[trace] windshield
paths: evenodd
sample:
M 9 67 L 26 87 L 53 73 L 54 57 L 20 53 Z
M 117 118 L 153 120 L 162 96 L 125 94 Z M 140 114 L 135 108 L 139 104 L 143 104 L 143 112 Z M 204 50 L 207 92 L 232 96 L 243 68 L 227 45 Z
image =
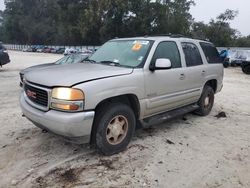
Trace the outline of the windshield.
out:
M 114 41 L 110 41 L 106 43 L 92 55 L 89 59 L 90 60 L 94 62 L 101 63 L 105 63 L 109 62 L 113 65 L 115 64 L 116 65 L 128 67 L 134 67 L 132 68 L 138 67 L 143 64 L 145 60 L 152 43 L 152 41 L 144 40 L 118 40 Z M 112 64 L 113 61 L 114 64 Z
M 87 58 L 87 55 L 82 55 L 78 54 L 80 55 L 70 55 L 66 56 L 61 59 L 59 59 L 59 60 L 54 63 L 58 65 L 67 64 L 80 63 L 82 61 L 86 58 Z

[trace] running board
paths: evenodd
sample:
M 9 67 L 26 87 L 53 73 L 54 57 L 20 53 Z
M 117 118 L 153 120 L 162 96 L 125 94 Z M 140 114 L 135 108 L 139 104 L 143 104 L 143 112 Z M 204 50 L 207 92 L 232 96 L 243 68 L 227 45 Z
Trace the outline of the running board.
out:
M 196 104 L 191 104 L 193 105 L 190 105 L 183 107 L 170 111 L 159 114 L 146 118 L 142 120 L 140 120 L 141 125 L 143 128 L 147 128 L 153 125 L 160 124 L 164 122 L 173 118 L 175 118 L 191 112 L 199 108 L 200 107 Z

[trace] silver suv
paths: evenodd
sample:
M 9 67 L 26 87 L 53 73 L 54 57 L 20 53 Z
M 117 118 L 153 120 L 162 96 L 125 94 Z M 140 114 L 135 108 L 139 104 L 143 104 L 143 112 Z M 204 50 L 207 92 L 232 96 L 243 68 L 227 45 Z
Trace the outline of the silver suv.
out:
M 217 50 L 210 42 L 181 37 L 167 36 L 160 36 L 156 37 L 147 37 L 116 39 L 108 41 L 95 53 L 83 63 L 50 67 L 29 72 L 24 77 L 24 84 L 20 99 L 21 106 L 23 114 L 37 126 L 41 128 L 78 142 L 89 142 L 95 145 L 100 152 L 106 155 L 112 155 L 125 149 L 129 143 L 137 127 L 146 127 L 163 122 L 171 118 L 185 114 L 193 111 L 202 116 L 208 115 L 213 107 L 214 95 L 222 89 L 223 75 L 223 66 Z

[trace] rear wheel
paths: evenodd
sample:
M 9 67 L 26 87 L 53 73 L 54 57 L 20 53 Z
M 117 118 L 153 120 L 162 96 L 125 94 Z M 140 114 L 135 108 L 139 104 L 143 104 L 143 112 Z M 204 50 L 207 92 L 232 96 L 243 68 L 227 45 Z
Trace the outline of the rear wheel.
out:
M 223 64 L 224 68 L 228 68 L 229 66 L 229 60 L 230 59 L 226 58 L 225 59 L 223 62 Z
M 223 64 L 224 68 L 228 68 L 229 67 L 229 63 L 227 62 L 223 62 Z
M 248 74 L 249 76 L 250 72 L 250 65 L 245 65 L 247 66 L 243 66 L 242 69 L 243 73 Z
M 95 127 L 93 134 L 95 143 L 97 148 L 102 154 L 106 155 L 110 155 L 118 153 L 122 151 L 126 148 L 130 141 L 133 135 L 135 130 L 136 124 L 135 116 L 133 110 L 127 105 L 119 103 L 111 104 L 104 106 L 104 108 L 101 108 L 97 114 L 94 127 Z
M 205 85 L 205 86 L 202 93 L 201 97 L 198 102 L 199 107 L 196 111 L 195 110 L 196 114 L 203 116 L 207 116 L 211 111 L 214 103 L 214 91 L 212 87 L 208 85 Z

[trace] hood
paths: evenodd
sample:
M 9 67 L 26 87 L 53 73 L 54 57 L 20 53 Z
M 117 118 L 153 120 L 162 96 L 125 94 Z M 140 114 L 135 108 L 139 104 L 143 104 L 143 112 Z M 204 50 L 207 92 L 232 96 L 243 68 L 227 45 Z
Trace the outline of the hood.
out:
M 134 70 L 131 68 L 127 68 L 111 66 L 98 64 L 88 63 L 78 63 L 76 64 L 65 65 L 55 66 L 51 66 L 40 69 L 36 69 L 25 74 L 25 79 L 29 82 L 49 87 L 61 86 L 70 87 L 79 83 L 85 82 L 98 79 L 123 75 L 131 74 Z
M 45 63 L 47 64 L 42 64 L 29 67 L 20 71 L 20 74 L 25 74 L 36 69 L 40 69 L 52 66 L 52 65 L 56 65 L 53 63 Z

